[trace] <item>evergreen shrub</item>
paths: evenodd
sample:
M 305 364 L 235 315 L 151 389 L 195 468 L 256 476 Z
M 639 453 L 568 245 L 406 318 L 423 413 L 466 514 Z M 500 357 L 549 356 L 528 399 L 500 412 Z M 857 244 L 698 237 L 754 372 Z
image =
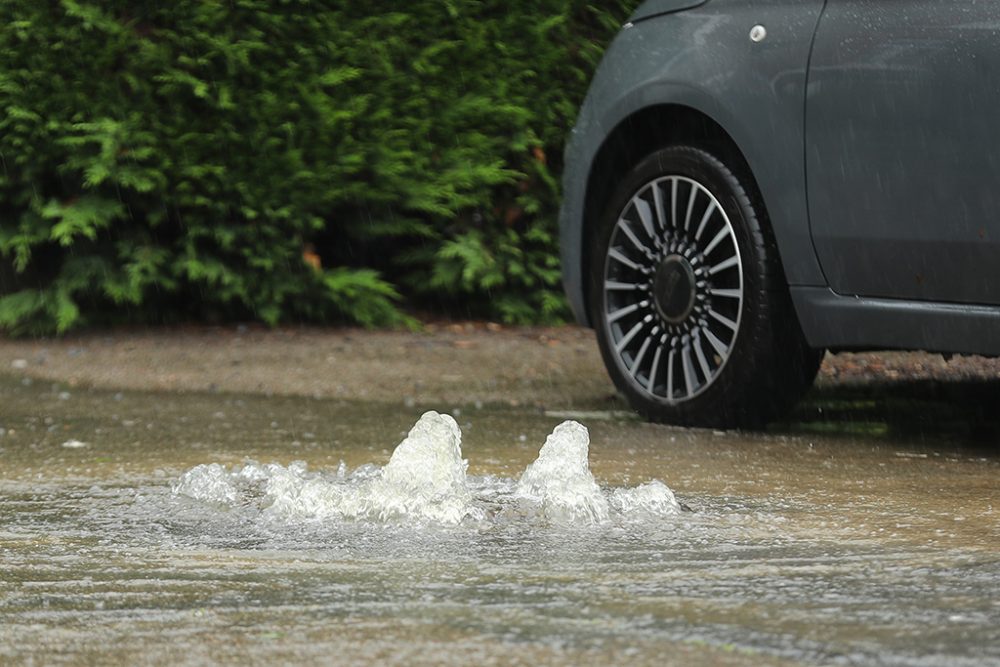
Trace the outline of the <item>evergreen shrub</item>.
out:
M 599 6 L 576 0 L 542 0 L 526 3 L 492 0 L 325 2 L 305 0 L 5 0 L 0 5 L 0 328 L 14 334 L 62 332 L 85 323 L 253 319 L 269 322 L 346 320 L 372 326 L 406 323 L 404 302 L 516 322 L 556 320 L 566 313 L 559 284 L 556 232 L 561 149 L 600 52 L 635 1 L 613 0 Z

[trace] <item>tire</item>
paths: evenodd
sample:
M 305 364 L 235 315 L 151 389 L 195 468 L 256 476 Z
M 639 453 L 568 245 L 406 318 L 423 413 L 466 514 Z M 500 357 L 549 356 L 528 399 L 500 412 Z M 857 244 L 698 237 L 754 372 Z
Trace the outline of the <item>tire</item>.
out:
M 764 208 L 751 197 L 752 185 L 707 151 L 692 146 L 672 146 L 654 152 L 626 173 L 591 237 L 589 307 L 604 361 L 615 384 L 636 411 L 651 421 L 715 428 L 759 428 L 789 410 L 813 382 L 823 351 L 808 348 L 792 306 L 774 242 L 764 223 Z

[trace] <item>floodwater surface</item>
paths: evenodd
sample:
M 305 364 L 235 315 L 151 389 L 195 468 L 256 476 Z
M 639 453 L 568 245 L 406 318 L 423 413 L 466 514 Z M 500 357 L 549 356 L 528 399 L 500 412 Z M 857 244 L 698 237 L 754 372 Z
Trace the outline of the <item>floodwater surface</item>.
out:
M 1000 467 L 995 447 L 945 438 L 899 437 L 868 431 L 786 427 L 784 432 L 755 435 L 681 429 L 645 424 L 616 413 L 552 413 L 495 406 L 435 405 L 461 430 L 459 459 L 447 452 L 422 475 L 397 475 L 394 467 L 421 466 L 422 444 L 392 455 L 425 410 L 415 406 L 237 395 L 106 392 L 0 377 L 0 664 L 254 664 L 278 660 L 330 664 L 788 664 L 983 665 L 1000 663 Z M 589 428 L 589 467 L 537 457 L 550 432 L 567 418 Z M 415 479 L 438 480 L 420 504 L 394 498 L 384 485 Z

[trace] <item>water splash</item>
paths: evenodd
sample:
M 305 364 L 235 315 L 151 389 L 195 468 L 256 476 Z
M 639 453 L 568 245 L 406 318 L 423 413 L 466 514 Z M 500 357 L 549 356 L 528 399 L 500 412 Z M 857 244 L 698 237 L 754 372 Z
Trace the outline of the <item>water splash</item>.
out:
M 263 465 L 253 462 L 229 470 L 218 464 L 201 465 L 185 473 L 173 488 L 174 493 L 207 502 L 233 506 L 255 503 L 267 516 L 286 519 L 327 518 L 366 518 L 384 521 L 395 519 L 422 519 L 445 524 L 456 524 L 467 518 L 481 518 L 482 512 L 473 506 L 466 478 L 467 461 L 461 459 L 461 434 L 455 419 L 429 411 L 423 415 L 396 449 L 386 467 L 363 466 L 350 476 L 343 465 L 334 478 L 309 472 L 305 463 L 297 461 L 286 467 L 275 464 Z
M 610 504 L 613 509 L 621 514 L 636 517 L 644 515 L 649 516 L 659 516 L 675 514 L 681 511 L 681 507 L 672 490 L 659 480 L 654 480 L 632 489 L 614 489 L 611 493 Z
M 451 416 L 428 411 L 416 424 L 405 439 L 396 449 L 374 485 L 375 494 L 386 499 L 385 509 L 393 513 L 410 514 L 416 511 L 427 517 L 447 522 L 456 522 L 468 514 L 472 499 L 467 483 L 468 462 L 461 457 L 461 433 L 457 423 Z
M 517 495 L 539 502 L 544 517 L 559 521 L 574 521 L 597 522 L 607 520 L 610 511 L 608 502 L 589 469 L 589 431 L 576 421 L 565 421 L 554 429 L 543 445 L 536 460 L 526 468 L 517 486 Z
M 422 415 L 383 468 L 369 464 L 350 472 L 343 463 L 335 474 L 313 472 L 301 461 L 285 466 L 252 462 L 230 468 L 215 463 L 197 466 L 183 475 L 173 487 L 174 495 L 226 508 L 251 508 L 263 517 L 281 521 L 299 521 L 313 519 L 372 520 L 382 522 L 428 522 L 449 525 L 471 522 L 524 520 L 571 524 L 599 524 L 615 517 L 651 519 L 673 515 L 681 510 L 670 488 L 657 480 L 632 489 L 601 489 L 589 468 L 589 431 L 576 421 L 564 421 L 549 435 L 535 460 L 518 479 L 467 476 L 468 462 L 461 457 L 461 432 L 454 418 L 431 411 Z
M 431 411 L 423 415 L 396 449 L 379 475 L 355 493 L 343 495 L 341 512 L 347 516 L 373 515 L 382 520 L 393 518 L 416 517 L 443 523 L 458 523 L 467 517 L 481 518 L 481 513 L 472 506 L 472 496 L 467 484 L 467 461 L 461 458 L 461 429 L 452 417 Z

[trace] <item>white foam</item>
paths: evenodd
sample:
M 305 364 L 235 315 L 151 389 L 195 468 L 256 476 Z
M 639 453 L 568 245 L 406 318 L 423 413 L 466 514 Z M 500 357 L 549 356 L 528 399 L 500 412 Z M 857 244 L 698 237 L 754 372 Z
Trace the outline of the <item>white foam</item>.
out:
M 576 522 L 600 522 L 609 518 L 609 504 L 589 469 L 589 431 L 576 421 L 565 421 L 554 429 L 543 445 L 536 460 L 526 468 L 517 486 L 517 495 L 540 502 L 543 516 L 554 520 Z
M 217 463 L 197 466 L 183 475 L 173 487 L 174 494 L 221 506 L 255 508 L 262 517 L 282 522 L 310 520 L 356 520 L 439 523 L 453 525 L 468 521 L 537 521 L 577 524 L 603 523 L 616 516 L 650 519 L 673 515 L 681 509 L 669 487 L 656 480 L 633 489 L 602 490 L 589 469 L 589 433 L 584 426 L 574 421 L 563 422 L 548 436 L 535 461 L 527 467 L 518 480 L 489 477 L 468 479 L 468 462 L 462 458 L 460 429 L 452 417 L 428 411 L 419 419 L 382 468 L 367 463 L 350 473 L 343 463 L 332 473 L 311 472 L 301 460 L 286 466 L 249 462 L 229 469 Z
M 611 492 L 610 501 L 611 506 L 619 513 L 625 515 L 632 515 L 641 514 L 655 516 L 666 516 L 676 514 L 681 511 L 680 505 L 671 489 L 657 479 L 647 483 L 631 489 L 615 489 Z
M 416 517 L 442 523 L 458 523 L 468 516 L 480 514 L 474 510 L 466 476 L 468 464 L 461 456 L 461 432 L 455 420 L 450 416 L 431 411 L 422 416 L 395 450 L 388 463 L 374 479 L 357 493 L 346 496 L 343 500 L 343 514 L 356 516 L 373 515 L 382 520 L 393 518 Z
M 470 516 L 478 518 L 482 513 L 474 507 L 466 478 L 467 462 L 461 458 L 461 433 L 453 417 L 429 411 L 421 417 L 397 448 L 384 468 L 372 470 L 373 466 L 364 466 L 346 479 L 346 466 L 339 467 L 335 478 L 309 472 L 305 463 L 296 462 L 287 467 L 274 464 L 263 465 L 253 462 L 229 470 L 218 464 L 201 465 L 185 473 L 173 488 L 174 493 L 203 501 L 235 506 L 256 499 L 256 504 L 266 516 L 291 519 L 341 517 L 345 518 L 398 519 L 423 519 L 453 525 Z
M 258 466 L 254 467 L 255 471 L 263 472 L 263 494 L 261 505 L 267 516 L 284 519 L 323 518 L 337 515 L 341 498 L 344 491 L 339 485 L 329 483 L 322 476 L 309 472 L 304 463 L 297 462 L 286 468 L 273 464 L 262 468 Z
M 205 502 L 211 502 L 223 504 L 234 504 L 238 501 L 239 493 L 233 481 L 233 474 L 220 464 L 212 463 L 197 466 L 183 474 L 180 479 L 173 487 L 173 493 L 190 497 Z

